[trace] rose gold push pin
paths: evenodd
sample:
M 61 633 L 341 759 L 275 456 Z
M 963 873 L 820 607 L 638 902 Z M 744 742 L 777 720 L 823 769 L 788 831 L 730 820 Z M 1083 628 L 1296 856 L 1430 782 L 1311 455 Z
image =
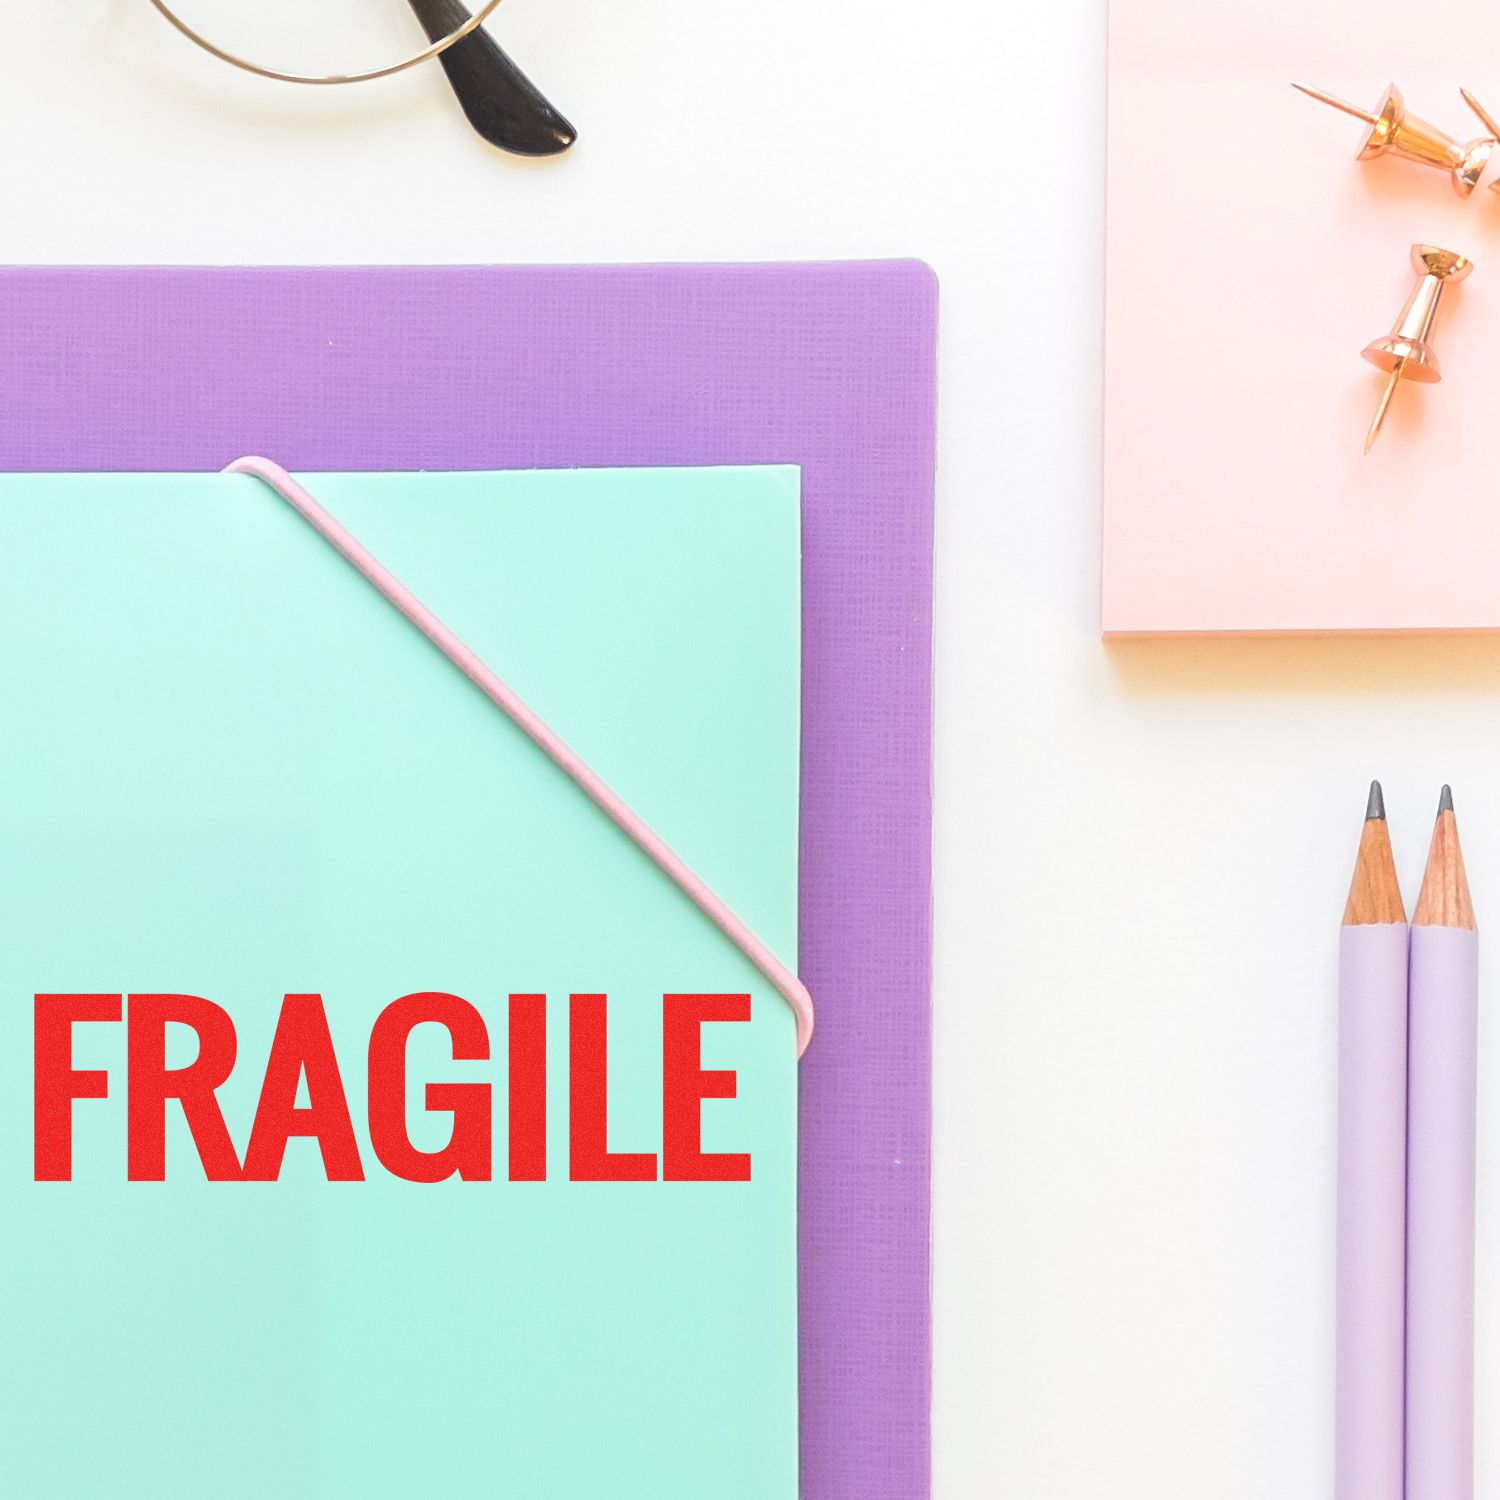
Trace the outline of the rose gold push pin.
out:
M 1376 111 L 1372 113 L 1319 90 L 1294 83 L 1295 88 L 1313 98 L 1364 121 L 1371 129 L 1356 159 L 1367 160 L 1387 153 L 1449 172 L 1456 191 L 1465 199 L 1474 191 L 1497 141 L 1485 137 L 1462 145 L 1427 122 L 1407 112 L 1402 95 L 1392 83 Z
M 1472 263 L 1462 255 L 1426 244 L 1413 245 L 1410 259 L 1420 279 L 1390 335 L 1366 346 L 1362 357 L 1388 373 L 1388 379 L 1366 438 L 1364 453 L 1369 453 L 1379 434 L 1394 392 L 1403 378 L 1425 383 L 1436 383 L 1441 380 L 1440 367 L 1429 340 L 1445 285 L 1461 281 L 1472 271 Z
M 1468 89 L 1460 89 L 1461 97 L 1491 135 L 1500 141 L 1500 126 Z M 1490 192 L 1500 192 L 1500 180 L 1490 183 Z

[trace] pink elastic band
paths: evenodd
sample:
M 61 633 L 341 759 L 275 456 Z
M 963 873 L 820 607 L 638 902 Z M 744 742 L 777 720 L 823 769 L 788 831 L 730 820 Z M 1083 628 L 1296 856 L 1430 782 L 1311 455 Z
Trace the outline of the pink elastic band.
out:
M 280 466 L 261 457 L 244 457 L 223 471 L 257 477 L 284 499 L 392 605 L 434 645 L 572 781 L 649 858 L 752 963 L 787 1002 L 795 1015 L 798 1058 L 805 1053 L 814 1029 L 813 1004 L 808 990 L 626 803 L 517 697 L 515 693 L 473 652 Z

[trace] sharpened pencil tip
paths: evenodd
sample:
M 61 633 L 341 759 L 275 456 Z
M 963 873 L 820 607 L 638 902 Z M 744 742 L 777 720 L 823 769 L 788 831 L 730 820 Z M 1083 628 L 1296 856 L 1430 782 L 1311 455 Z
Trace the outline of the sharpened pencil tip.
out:
M 1451 814 L 1454 810 L 1454 806 L 1451 787 L 1445 784 L 1441 790 L 1438 812 L 1440 816 L 1446 812 Z
M 1386 812 L 1381 784 L 1377 779 L 1371 783 L 1367 806 L 1366 821 L 1386 820 Z

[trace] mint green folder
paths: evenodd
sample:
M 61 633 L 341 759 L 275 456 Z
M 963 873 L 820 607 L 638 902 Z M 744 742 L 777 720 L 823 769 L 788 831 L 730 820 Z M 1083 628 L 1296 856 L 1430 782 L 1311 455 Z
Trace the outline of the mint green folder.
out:
M 137 475 L 0 477 L 0 1493 L 30 1500 L 292 1500 L 296 1497 L 511 1497 L 532 1500 L 793 1500 L 796 1484 L 796 1071 L 793 1015 L 757 971 L 536 749 L 274 494 L 250 477 Z M 771 469 L 302 476 L 310 491 L 444 619 L 654 827 L 779 956 L 795 967 L 799 697 L 799 492 L 795 470 Z M 108 1097 L 72 1101 L 71 1181 L 35 1181 L 35 995 L 203 996 L 233 1018 L 237 1060 L 216 1098 L 243 1158 L 284 995 L 321 995 L 365 1180 L 329 1182 L 318 1139 L 292 1137 L 277 1181 L 208 1181 L 181 1105 L 167 1101 L 164 1181 L 127 1181 L 127 1024 L 73 1024 L 70 1068 L 106 1072 Z M 749 994 L 750 1020 L 702 1026 L 702 1068 L 734 1071 L 735 1095 L 701 1104 L 703 1151 L 750 1154 L 750 1181 L 569 1181 L 569 996 L 608 994 L 608 1148 L 661 1155 L 664 994 Z M 453 1117 L 424 1107 L 428 1082 L 492 1085 L 493 1179 L 420 1184 L 391 1174 L 369 1145 L 366 1054 L 376 1016 L 400 996 L 429 990 L 463 997 L 484 1017 L 490 1058 L 458 1062 L 440 1025 L 414 1031 L 407 1059 L 406 1129 L 418 1150 L 441 1150 Z M 547 1181 L 507 1181 L 507 997 L 547 995 Z M 169 1029 L 167 1066 L 194 1064 L 194 1032 Z

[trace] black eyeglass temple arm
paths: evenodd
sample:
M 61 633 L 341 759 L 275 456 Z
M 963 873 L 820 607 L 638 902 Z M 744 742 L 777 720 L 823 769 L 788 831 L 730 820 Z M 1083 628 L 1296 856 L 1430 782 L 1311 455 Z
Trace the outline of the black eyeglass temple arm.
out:
M 483 27 L 446 49 L 439 57 L 454 92 L 474 129 L 490 143 L 511 153 L 539 157 L 555 155 L 567 150 L 576 139 L 576 131 L 510 59 Z M 471 13 L 460 0 L 407 0 L 432 43 L 451 35 L 471 18 Z

